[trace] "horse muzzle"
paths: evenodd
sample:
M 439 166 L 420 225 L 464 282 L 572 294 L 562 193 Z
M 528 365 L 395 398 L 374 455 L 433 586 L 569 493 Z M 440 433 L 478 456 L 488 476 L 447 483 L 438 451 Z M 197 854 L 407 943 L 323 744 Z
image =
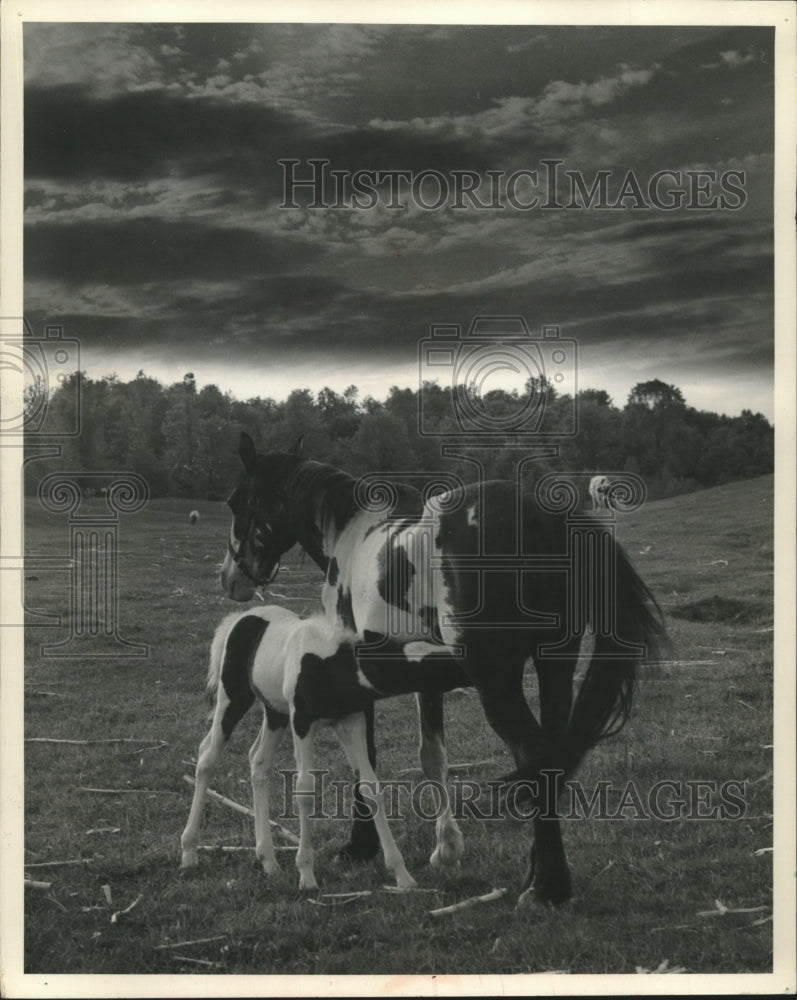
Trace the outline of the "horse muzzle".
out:
M 221 586 L 227 597 L 236 602 L 245 602 L 251 600 L 257 589 L 256 583 L 242 572 L 228 552 L 225 557 L 219 576 Z

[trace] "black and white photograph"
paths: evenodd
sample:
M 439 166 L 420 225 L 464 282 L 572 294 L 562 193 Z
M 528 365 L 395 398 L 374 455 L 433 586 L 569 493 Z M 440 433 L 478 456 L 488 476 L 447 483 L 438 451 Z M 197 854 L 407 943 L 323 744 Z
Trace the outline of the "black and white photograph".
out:
M 795 989 L 795 4 L 765 2 L 406 4 L 63 4 L 26 0 L 2 8 L 0 415 L 3 904 L 0 908 L 0 982 L 7 997 L 793 993 Z

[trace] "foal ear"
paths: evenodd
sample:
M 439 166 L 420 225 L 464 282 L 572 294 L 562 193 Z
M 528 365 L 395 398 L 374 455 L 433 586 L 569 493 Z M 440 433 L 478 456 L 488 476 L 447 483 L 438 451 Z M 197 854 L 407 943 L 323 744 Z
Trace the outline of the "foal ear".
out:
M 289 454 L 293 455 L 298 457 L 301 453 L 303 445 L 304 436 L 303 434 L 299 436 Z
M 256 451 L 254 443 L 251 437 L 244 431 L 242 431 L 239 440 L 239 456 L 246 472 L 252 472 L 255 465 L 256 455 Z

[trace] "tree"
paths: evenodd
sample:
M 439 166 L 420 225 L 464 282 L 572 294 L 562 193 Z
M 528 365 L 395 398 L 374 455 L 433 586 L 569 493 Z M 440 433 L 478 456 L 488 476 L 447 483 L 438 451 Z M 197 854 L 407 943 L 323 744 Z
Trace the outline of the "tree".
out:
M 414 468 L 415 464 L 405 424 L 382 406 L 364 417 L 351 445 L 351 457 L 356 470 L 362 473 L 371 472 L 382 472 L 387 473 L 404 471 Z
M 683 395 L 679 389 L 658 379 L 654 379 L 646 382 L 637 383 L 630 392 L 628 399 L 628 405 L 642 405 L 650 409 L 674 405 L 685 405 Z
M 201 485 L 199 479 L 199 458 L 201 447 L 199 411 L 195 381 L 193 373 L 186 373 L 182 382 L 174 385 L 168 390 L 170 403 L 164 418 L 164 432 L 166 443 L 166 461 L 179 495 L 194 497 L 200 495 Z

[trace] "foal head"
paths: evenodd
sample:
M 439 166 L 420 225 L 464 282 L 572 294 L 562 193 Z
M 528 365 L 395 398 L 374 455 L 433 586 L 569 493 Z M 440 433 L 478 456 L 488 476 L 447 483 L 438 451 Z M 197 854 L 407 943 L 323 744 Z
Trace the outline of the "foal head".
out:
M 265 456 L 258 456 L 251 436 L 241 432 L 239 450 L 243 471 L 239 482 L 226 502 L 233 513 L 227 552 L 220 573 L 221 584 L 228 597 L 239 602 L 250 600 L 258 587 L 270 583 L 278 573 L 281 556 L 295 544 L 296 540 L 287 489 L 292 473 L 300 461 L 301 437 L 289 453 L 276 452 Z

